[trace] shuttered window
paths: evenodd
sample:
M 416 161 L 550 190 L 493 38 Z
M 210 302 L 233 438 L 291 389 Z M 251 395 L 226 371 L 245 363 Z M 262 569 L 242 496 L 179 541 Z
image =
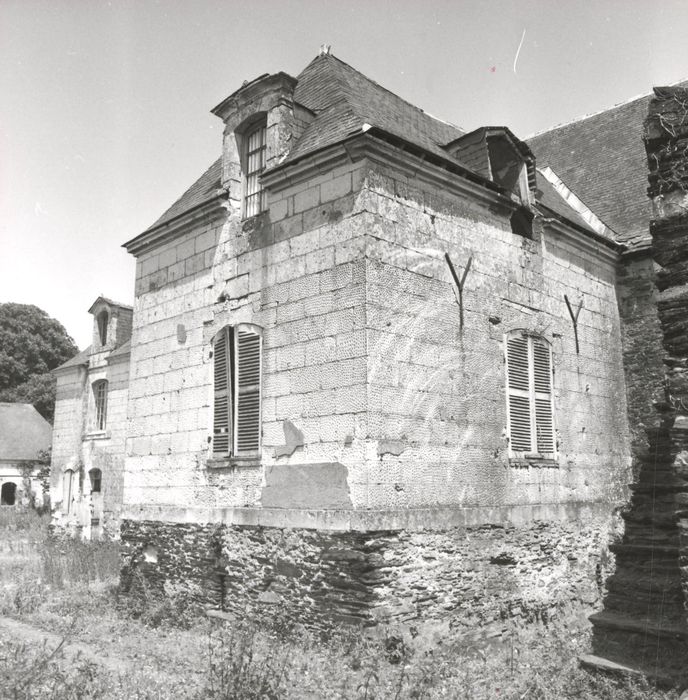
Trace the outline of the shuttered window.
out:
M 214 345 L 214 391 L 213 450 L 214 456 L 260 456 L 261 418 L 262 333 L 259 327 L 247 324 L 223 329 L 216 337 Z
M 536 455 L 548 459 L 554 459 L 556 451 L 553 418 L 552 385 L 552 367 L 551 348 L 545 339 L 516 332 L 506 337 L 506 357 L 507 403 L 509 439 L 509 451 L 512 456 Z

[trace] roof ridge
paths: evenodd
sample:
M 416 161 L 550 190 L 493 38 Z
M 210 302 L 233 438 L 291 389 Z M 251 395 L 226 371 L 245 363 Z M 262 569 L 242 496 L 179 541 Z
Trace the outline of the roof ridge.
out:
M 550 132 L 581 122 L 604 113 L 612 111 L 623 107 L 652 95 L 654 88 L 648 92 L 640 94 L 622 101 L 606 108 L 580 116 L 574 118 L 568 121 L 560 123 L 527 136 L 524 140 L 529 140 Z M 666 84 L 666 87 L 673 87 L 685 82 L 688 82 L 688 78 L 684 78 L 673 83 Z
M 350 70 L 354 72 L 370 83 L 397 99 L 413 108 L 415 110 L 425 115 L 438 122 L 446 125 L 463 132 L 466 130 L 453 123 L 435 116 L 418 106 L 414 104 L 382 85 L 333 54 L 330 53 L 317 56 L 316 59 L 321 58 L 327 58 L 335 60 Z M 352 87 L 347 78 L 347 85 L 351 90 Z

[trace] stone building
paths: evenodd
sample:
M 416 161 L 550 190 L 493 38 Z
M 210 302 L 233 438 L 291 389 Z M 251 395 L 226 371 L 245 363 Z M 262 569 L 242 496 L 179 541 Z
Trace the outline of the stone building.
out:
M 0 507 L 25 506 L 31 505 L 40 509 L 48 504 L 48 462 L 47 453 L 50 449 L 52 430 L 50 425 L 31 404 L 11 403 L 0 402 Z
M 54 370 L 57 382 L 51 473 L 51 497 L 55 525 L 70 529 L 84 537 L 100 537 L 104 532 L 117 536 L 122 502 L 122 486 L 126 431 L 126 411 L 130 368 L 129 351 L 132 323 L 132 307 L 117 303 L 101 296 L 88 309 L 94 318 L 92 344 L 73 358 Z
M 422 619 L 460 625 L 489 624 L 510 616 L 545 617 L 562 602 L 598 603 L 609 561 L 608 545 L 632 472 L 616 270 L 624 249 L 607 225 L 564 185 L 553 168 L 538 170 L 534 151 L 503 126 L 466 132 L 423 113 L 324 50 L 295 78 L 281 72 L 245 84 L 212 110 L 225 124 L 221 157 L 148 229 L 125 245 L 138 261 L 131 345 L 120 536 L 128 549 L 123 586 L 133 591 L 141 572 L 154 586 L 180 585 L 200 601 L 238 611 L 281 601 L 315 624 L 324 617 L 362 621 Z

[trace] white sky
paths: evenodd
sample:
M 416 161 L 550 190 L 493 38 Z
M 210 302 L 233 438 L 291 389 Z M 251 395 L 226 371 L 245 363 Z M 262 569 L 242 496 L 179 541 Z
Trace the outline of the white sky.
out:
M 62 322 L 81 348 L 90 343 L 91 317 L 86 311 L 99 294 L 133 304 L 134 261 L 120 246 L 152 223 L 220 154 L 222 123 L 208 111 L 247 79 L 281 70 L 296 76 L 326 42 L 332 45 L 333 54 L 431 114 L 468 129 L 487 124 L 508 125 L 520 138 L 650 91 L 653 85 L 668 84 L 688 77 L 688 4 L 685 0 L 597 2 L 528 0 L 497 2 L 486 0 L 335 0 L 171 1 L 131 0 L 0 0 L 0 302 L 34 303 Z

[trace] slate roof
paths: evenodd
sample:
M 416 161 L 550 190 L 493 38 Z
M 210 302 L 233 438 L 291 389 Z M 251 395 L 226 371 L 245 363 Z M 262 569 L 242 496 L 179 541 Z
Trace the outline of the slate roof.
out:
M 92 346 L 88 346 L 87 348 L 81 351 L 76 355 L 62 364 L 57 367 L 53 371 L 67 368 L 72 367 L 80 366 L 84 366 L 88 364 L 88 360 Z
M 448 160 L 453 159 L 444 147 L 466 134 L 461 128 L 435 118 L 381 86 L 344 62 L 328 53 L 316 57 L 298 76 L 293 99 L 316 115 L 292 147 L 284 163 L 292 162 L 306 155 L 339 142 L 360 130 L 366 124 L 380 129 Z M 147 229 L 147 232 L 214 198 L 221 186 L 221 159 L 217 159 L 190 188 Z M 588 226 L 546 182 L 542 189 L 548 198 L 550 209 L 589 230 Z M 566 179 L 553 163 L 553 168 L 569 187 L 574 190 L 587 205 L 595 209 Z M 547 139 L 535 140 L 542 154 L 548 154 Z
M 316 118 L 312 121 L 292 148 L 286 162 L 292 161 L 306 154 L 337 143 L 366 124 L 380 128 L 446 158 L 448 154 L 440 147 L 464 134 L 461 129 L 433 117 L 368 78 L 347 64 L 331 55 L 319 55 L 298 76 L 294 96 L 294 100 L 316 114 Z M 146 230 L 152 230 L 214 197 L 221 186 L 221 159 L 217 159 L 192 186 Z
M 214 198 L 221 187 L 221 158 L 219 158 L 165 211 L 146 231 L 151 230 L 200 205 Z
M 308 153 L 340 141 L 366 124 L 376 127 L 443 157 L 447 158 L 447 152 L 441 147 L 463 135 L 464 131 L 453 125 L 435 118 L 396 95 L 334 56 L 328 53 L 316 57 L 299 75 L 294 94 L 294 100 L 316 113 L 316 117 L 306 129 L 290 152 L 285 162 L 292 161 Z
M 50 449 L 52 437 L 52 429 L 50 425 L 31 404 L 15 403 L 2 403 L 0 405 L 0 460 L 19 461 L 36 459 L 39 451 Z
M 535 154 L 537 167 L 550 166 L 557 175 L 617 236 L 617 240 L 631 247 L 637 247 L 650 241 L 649 222 L 652 213 L 650 201 L 647 196 L 647 162 L 643 140 L 643 125 L 652 95 L 648 94 L 599 113 L 557 127 L 526 140 Z
M 551 184 L 540 172 L 536 171 L 537 202 L 550 210 L 560 218 L 567 219 L 595 235 L 595 232 L 583 218 L 574 210 L 570 207 L 566 201 L 555 189 Z

